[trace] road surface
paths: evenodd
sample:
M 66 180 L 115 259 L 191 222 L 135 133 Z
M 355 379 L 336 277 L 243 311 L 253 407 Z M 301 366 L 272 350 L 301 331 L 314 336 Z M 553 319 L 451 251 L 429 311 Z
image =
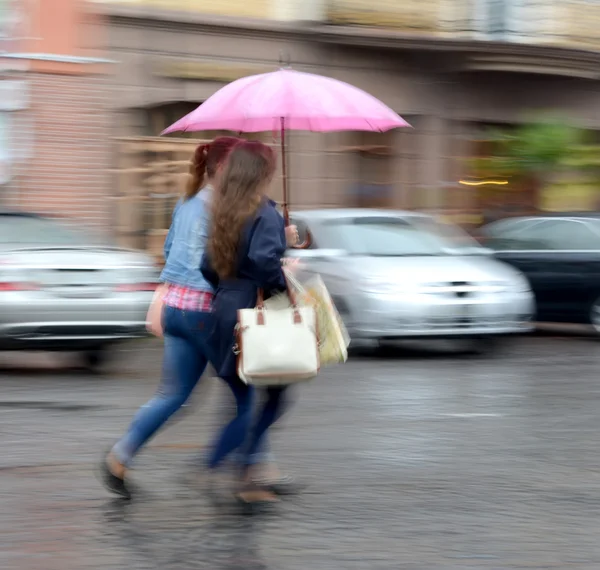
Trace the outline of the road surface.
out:
M 227 393 L 209 377 L 185 412 L 140 457 L 133 477 L 141 496 L 127 505 L 111 499 L 96 481 L 93 470 L 102 450 L 122 432 L 137 407 L 153 392 L 160 364 L 160 345 L 154 341 L 125 347 L 109 374 L 90 376 L 70 368 L 50 367 L 52 358 L 33 356 L 23 368 L 23 355 L 0 357 L 0 566 L 3 570 L 232 569 L 309 570 L 486 570 L 539 569 L 598 570 L 600 563 L 600 346 L 594 340 L 573 338 L 525 338 L 506 354 L 495 358 L 471 358 L 443 353 L 390 352 L 376 357 L 357 357 L 345 366 L 325 371 L 318 381 L 296 390 L 294 407 L 273 435 L 273 444 L 282 466 L 308 485 L 301 495 L 285 499 L 271 515 L 245 518 L 227 507 L 217 508 L 207 499 L 201 473 L 194 462 L 223 417 Z

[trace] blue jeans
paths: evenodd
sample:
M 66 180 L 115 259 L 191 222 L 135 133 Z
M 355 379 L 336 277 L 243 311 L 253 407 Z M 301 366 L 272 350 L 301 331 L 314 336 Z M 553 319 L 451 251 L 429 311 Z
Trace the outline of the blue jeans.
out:
M 238 450 L 232 458 L 234 463 L 252 465 L 257 465 L 271 463 L 275 463 L 276 459 L 274 453 L 270 449 L 268 441 L 268 434 L 265 434 L 262 439 L 260 446 L 256 453 L 251 456 L 246 457 L 246 454 L 242 451 Z
M 282 414 L 284 401 L 285 387 L 271 388 L 266 389 L 266 399 L 258 415 L 257 419 L 253 424 L 253 404 L 255 396 L 255 388 L 244 383 L 237 377 L 223 379 L 231 389 L 236 403 L 236 415 L 224 428 L 214 444 L 208 459 L 209 467 L 214 469 L 220 465 L 227 456 L 239 449 L 237 460 L 244 467 L 260 462 L 263 450 L 266 443 L 265 439 L 268 429 Z
M 211 313 L 204 312 L 184 311 L 167 306 L 164 310 L 163 320 L 164 330 L 164 352 L 162 381 L 154 397 L 140 408 L 123 438 L 113 448 L 113 452 L 118 460 L 125 465 L 129 465 L 138 451 L 186 402 L 200 379 L 210 359 L 207 342 L 213 328 L 213 317 Z
M 268 430 L 281 416 L 285 410 L 285 401 L 287 386 L 280 387 L 268 388 L 264 391 L 264 402 L 243 449 L 245 455 L 242 459 L 242 463 L 246 465 L 252 465 L 263 462 L 270 456 L 268 449 Z

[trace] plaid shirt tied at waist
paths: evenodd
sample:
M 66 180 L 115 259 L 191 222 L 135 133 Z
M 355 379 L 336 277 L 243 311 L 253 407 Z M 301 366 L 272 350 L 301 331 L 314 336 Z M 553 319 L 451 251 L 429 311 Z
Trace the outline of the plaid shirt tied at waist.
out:
M 211 312 L 212 309 L 213 293 L 206 291 L 194 289 L 187 287 L 169 284 L 167 291 L 163 298 L 163 303 L 168 306 L 177 309 L 198 312 Z

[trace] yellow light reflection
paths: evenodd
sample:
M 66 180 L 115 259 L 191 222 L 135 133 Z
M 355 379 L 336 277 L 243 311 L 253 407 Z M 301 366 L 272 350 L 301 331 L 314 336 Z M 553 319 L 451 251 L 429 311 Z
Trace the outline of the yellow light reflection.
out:
M 477 181 L 473 181 L 459 180 L 459 184 L 470 186 L 494 185 L 507 185 L 509 182 L 506 180 L 489 180 Z

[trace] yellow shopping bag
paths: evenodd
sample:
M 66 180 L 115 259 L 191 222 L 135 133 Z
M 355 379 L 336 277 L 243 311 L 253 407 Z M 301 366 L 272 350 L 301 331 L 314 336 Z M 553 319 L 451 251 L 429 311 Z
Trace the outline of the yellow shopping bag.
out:
M 314 306 L 317 314 L 317 322 L 320 345 L 320 354 L 321 366 L 325 366 L 345 362 L 348 357 L 348 348 L 350 340 L 347 330 L 338 312 L 324 283 L 320 276 L 313 276 L 305 283 L 300 283 L 288 270 L 284 269 L 289 286 L 292 288 L 299 306 Z M 265 304 L 271 309 L 289 307 L 289 299 L 286 293 L 269 299 Z
M 322 366 L 346 362 L 348 355 L 348 347 L 350 343 L 350 338 L 338 312 L 321 277 L 315 276 L 303 285 L 305 292 L 304 298 L 306 303 L 314 306 L 317 312 L 320 346 L 320 357 Z

